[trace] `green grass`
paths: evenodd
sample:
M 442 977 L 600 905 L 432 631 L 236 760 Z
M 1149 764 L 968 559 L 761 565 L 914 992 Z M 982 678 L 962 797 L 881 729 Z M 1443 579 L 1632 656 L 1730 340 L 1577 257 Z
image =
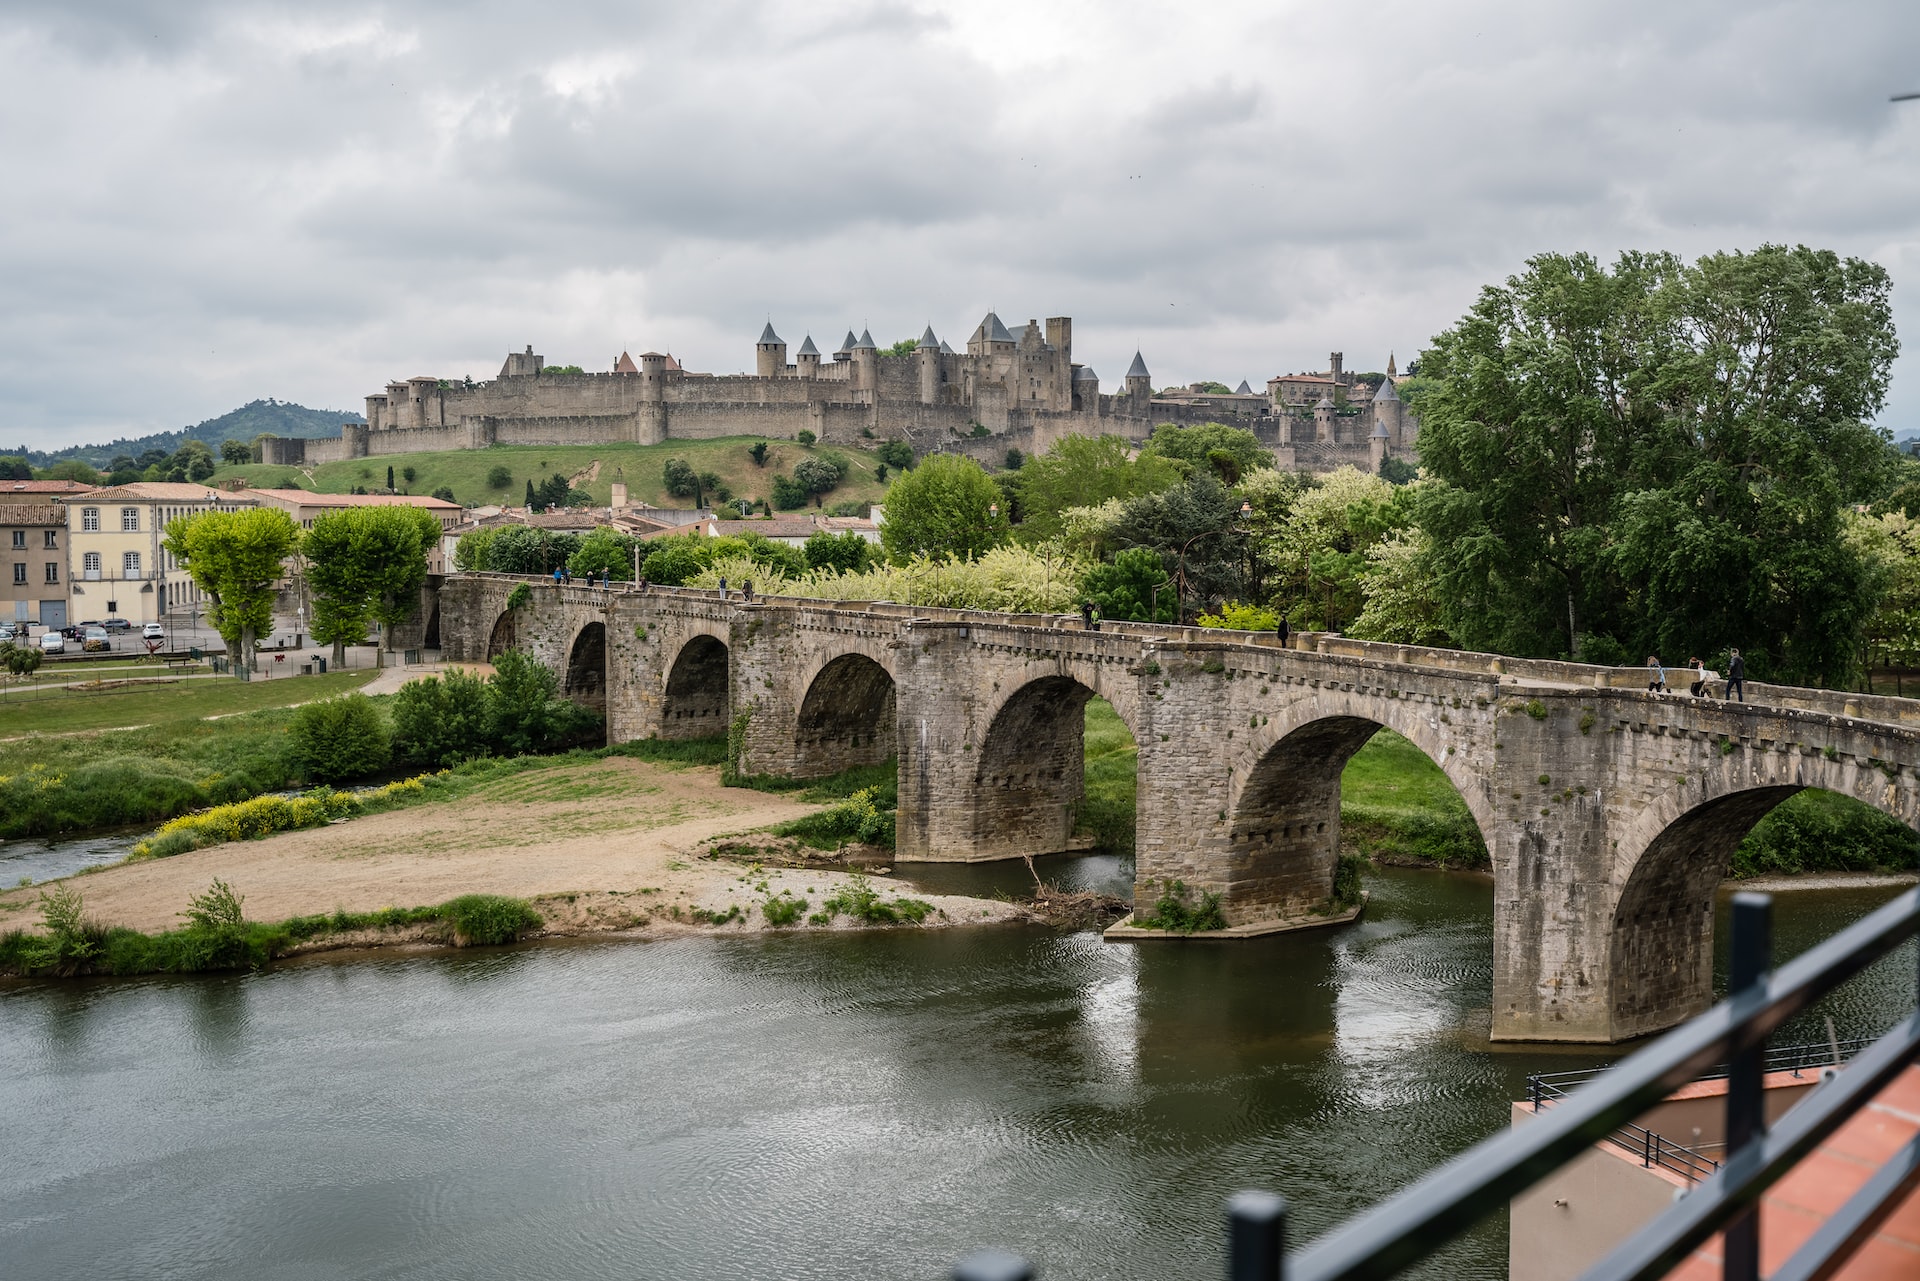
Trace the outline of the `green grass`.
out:
M 1094 836 L 1097 850 L 1130 855 L 1134 850 L 1138 747 L 1128 729 L 1105 699 L 1091 699 L 1085 708 L 1084 797 L 1078 813 L 1077 830 Z
M 1735 851 L 1731 873 L 1738 877 L 1836 871 L 1910 871 L 1920 868 L 1920 835 L 1893 817 L 1850 797 L 1820 790 L 1806 790 L 1791 797 L 1760 820 Z
M 233 679 L 194 679 L 172 684 L 128 687 L 97 693 L 42 692 L 34 696 L 0 699 L 0 739 L 23 734 L 49 733 L 177 722 L 311 701 L 349 692 L 375 678 L 376 671 L 332 672 L 310 677 L 260 678 L 245 682 Z
M 1427 864 L 1444 867 L 1481 868 L 1491 866 L 1486 847 L 1466 805 L 1444 772 L 1416 746 L 1399 734 L 1382 729 L 1349 761 L 1342 775 L 1342 842 L 1348 849 L 1378 862 Z
M 663 507 L 682 507 L 692 500 L 667 495 L 662 479 L 664 464 L 671 458 L 686 458 L 696 471 L 716 473 L 738 498 L 770 499 L 772 479 L 809 455 L 830 454 L 848 464 L 840 486 L 824 497 L 826 506 L 847 500 L 878 501 L 886 486 L 874 479 L 876 461 L 871 453 L 850 447 L 819 445 L 810 450 L 793 441 L 770 440 L 767 465 L 757 468 L 746 451 L 761 437 L 743 436 L 709 440 L 677 440 L 649 447 L 625 443 L 556 447 L 498 446 L 487 449 L 391 455 L 324 464 L 310 469 L 260 464 L 221 467 L 209 484 L 242 475 L 255 487 L 298 487 L 330 493 L 348 493 L 355 487 L 384 488 L 388 465 L 393 467 L 397 484 L 415 494 L 427 494 L 445 486 L 465 505 L 522 503 L 528 479 L 537 484 L 558 472 L 573 478 L 600 463 L 598 475 L 575 485 L 591 494 L 596 505 L 608 504 L 616 474 L 625 479 L 631 499 Z M 503 489 L 490 488 L 486 478 L 494 466 L 506 466 L 512 482 Z M 414 466 L 417 476 L 409 486 L 400 478 L 405 467 Z

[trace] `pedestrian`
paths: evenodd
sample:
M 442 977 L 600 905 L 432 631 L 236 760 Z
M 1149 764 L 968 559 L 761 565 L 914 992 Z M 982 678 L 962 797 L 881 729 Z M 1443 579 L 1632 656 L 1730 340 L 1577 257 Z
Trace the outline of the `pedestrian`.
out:
M 752 581 L 749 579 L 743 581 L 741 586 L 742 598 L 745 603 L 752 603 Z
M 647 592 L 648 588 L 648 581 L 642 576 L 637 579 L 638 591 L 643 594 Z
M 1702 660 L 1696 656 L 1688 659 L 1688 666 L 1692 675 L 1690 687 L 1690 696 L 1697 698 L 1702 695 L 1706 682 L 1706 674 Z
M 724 602 L 727 598 L 727 580 L 723 575 L 718 582 L 718 588 L 721 598 Z
M 1726 689 L 1722 699 L 1731 700 L 1737 697 L 1739 701 L 1744 702 L 1744 661 L 1738 649 L 1733 647 L 1730 652 L 1726 681 Z
M 1280 648 L 1288 648 L 1290 636 L 1290 626 L 1285 616 L 1281 615 L 1277 620 L 1275 631 Z
M 1650 655 L 1646 661 L 1649 674 L 1649 692 L 1666 692 L 1667 686 L 1664 668 L 1657 656 Z
M 1087 630 L 1093 630 L 1093 608 L 1090 602 L 1083 600 L 1080 611 L 1083 619 L 1083 627 Z

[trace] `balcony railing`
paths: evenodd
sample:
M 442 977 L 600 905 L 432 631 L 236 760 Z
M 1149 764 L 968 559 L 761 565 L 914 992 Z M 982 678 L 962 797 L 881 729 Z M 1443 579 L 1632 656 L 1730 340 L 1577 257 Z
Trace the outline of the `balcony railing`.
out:
M 1391 1277 L 1426 1256 L 1688 1083 L 1720 1070 L 1728 1081 L 1726 1159 L 1691 1190 L 1585 1274 L 1583 1281 L 1633 1281 L 1664 1276 L 1716 1233 L 1724 1233 L 1724 1272 L 1727 1281 L 1759 1281 L 1759 1204 L 1763 1195 L 1920 1056 L 1920 1010 L 1858 1049 L 1844 1068 L 1820 1082 L 1769 1131 L 1763 1114 L 1768 1037 L 1793 1017 L 1920 931 L 1920 890 L 1915 888 L 1780 968 L 1771 970 L 1771 897 L 1741 892 L 1733 902 L 1732 992 L 1727 1000 L 1576 1087 L 1533 1121 L 1491 1137 L 1292 1256 L 1285 1250 L 1286 1201 L 1266 1192 L 1242 1192 L 1227 1207 L 1227 1272 L 1231 1281 L 1348 1281 Z M 1772 1275 L 1772 1281 L 1815 1281 L 1832 1275 L 1920 1183 L 1920 1136 L 1895 1153 Z M 1023 1281 L 1034 1272 L 1020 1257 L 995 1251 L 973 1256 L 954 1269 L 956 1281 Z

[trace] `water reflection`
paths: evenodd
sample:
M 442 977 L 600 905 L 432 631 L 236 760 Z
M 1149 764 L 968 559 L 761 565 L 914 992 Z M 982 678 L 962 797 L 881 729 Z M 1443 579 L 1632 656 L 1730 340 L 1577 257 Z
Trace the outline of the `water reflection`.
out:
M 1487 1046 L 1492 894 L 1482 879 L 1384 871 L 1361 924 L 1234 945 L 1204 942 L 1125 946 L 1033 928 L 573 944 L 501 952 L 308 962 L 240 978 L 25 986 L 0 999 L 0 1104 L 13 1119 L 0 1176 L 0 1258 L 19 1276 L 750 1277 L 933 1276 L 983 1242 L 1029 1250 L 1047 1278 L 1219 1276 L 1221 1199 L 1242 1186 L 1274 1187 L 1295 1199 L 1297 1239 L 1309 1238 L 1503 1125 L 1528 1071 L 1593 1065 L 1604 1053 Z M 1496 1215 L 1414 1276 L 1504 1276 L 1505 1221 Z M 1886 896 L 1781 902 L 1782 951 L 1835 927 Z M 1911 999 L 1911 963 L 1847 996 L 1842 1036 Z

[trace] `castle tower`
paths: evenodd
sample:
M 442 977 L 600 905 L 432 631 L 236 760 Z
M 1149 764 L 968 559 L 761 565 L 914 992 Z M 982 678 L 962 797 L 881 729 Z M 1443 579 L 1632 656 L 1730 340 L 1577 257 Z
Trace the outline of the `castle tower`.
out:
M 1126 395 L 1135 403 L 1138 411 L 1144 412 L 1152 394 L 1151 379 L 1141 353 L 1136 349 L 1136 354 L 1125 376 L 1124 383 Z
M 1016 341 L 995 312 L 989 311 L 967 342 L 969 356 L 1012 355 Z
M 871 391 L 877 389 L 877 348 L 868 330 L 863 329 L 858 339 L 849 347 L 849 355 L 852 366 L 852 385 L 855 389 Z
M 1391 382 L 1397 375 L 1396 365 L 1394 355 L 1390 349 L 1389 360 L 1387 364 L 1387 377 Z
M 821 356 L 809 333 L 796 353 L 796 365 L 798 376 L 802 379 L 813 380 L 818 378 L 821 364 Z
M 1330 377 L 1336 388 L 1346 386 L 1343 374 L 1343 353 L 1336 351 L 1330 354 L 1329 363 Z
M 918 369 L 920 402 L 925 405 L 935 404 L 938 400 L 941 370 L 940 345 L 929 323 L 915 348 L 915 357 Z
M 640 381 L 639 403 L 636 409 L 635 442 L 644 445 L 664 443 L 667 435 L 667 412 L 664 400 L 664 390 L 668 357 L 658 352 L 645 352 L 639 358 Z
M 1369 460 L 1370 470 L 1376 475 L 1380 473 L 1388 454 L 1389 436 L 1385 426 L 1377 422 L 1369 438 Z
M 1391 374 L 1375 394 L 1372 403 L 1377 435 L 1383 431 L 1395 449 L 1405 445 L 1405 403 L 1398 399 Z
M 858 341 L 853 331 L 849 330 L 840 346 L 833 354 L 833 360 L 838 364 L 844 365 L 851 360 L 851 350 Z
M 774 331 L 769 320 L 756 345 L 756 374 L 763 378 L 778 378 L 786 373 L 786 345 Z
M 1085 412 L 1097 412 L 1099 405 L 1099 382 L 1097 374 L 1088 366 L 1073 366 L 1071 382 L 1073 409 Z
M 1324 394 L 1314 407 L 1315 441 L 1322 443 L 1330 443 L 1334 442 L 1335 412 L 1336 406 L 1331 397 Z

